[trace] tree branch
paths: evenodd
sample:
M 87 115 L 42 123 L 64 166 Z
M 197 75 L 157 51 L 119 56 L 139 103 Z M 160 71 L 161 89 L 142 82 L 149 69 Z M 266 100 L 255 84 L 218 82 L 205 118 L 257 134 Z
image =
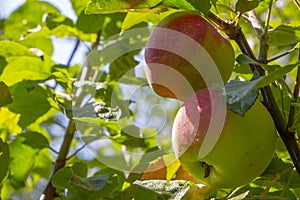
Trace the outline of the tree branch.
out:
M 53 169 L 52 174 L 49 180 L 48 184 L 44 190 L 40 200 L 51 200 L 59 196 L 56 192 L 56 190 L 53 186 L 51 182 L 54 175 L 58 170 L 64 167 L 66 163 L 67 157 L 70 147 L 72 141 L 75 133 L 75 124 L 73 120 L 71 118 L 68 127 L 64 136 L 63 142 L 61 146 L 60 150 Z
M 64 167 L 68 158 L 67 156 L 70 148 L 70 146 L 74 136 L 76 128 L 75 127 L 75 123 L 73 119 L 70 119 L 70 121 L 68 127 L 64 136 L 64 139 L 53 169 L 52 174 L 49 181 L 47 186 L 43 192 L 42 196 L 41 196 L 40 200 L 51 200 L 58 196 L 60 196 L 56 193 L 55 189 L 56 190 L 51 183 L 54 174 L 60 169 Z M 80 79 L 81 80 L 88 80 L 91 75 L 93 72 L 91 67 L 89 63 L 87 63 L 86 69 L 86 73 L 82 73 Z M 82 91 L 79 91 L 79 92 L 76 96 L 72 97 L 74 101 L 74 103 L 81 102 L 81 101 L 84 97 L 84 95 L 82 95 Z M 80 42 L 79 38 L 76 42 L 75 46 L 70 57 L 68 61 L 68 65 L 70 65 L 70 63 L 80 43 Z M 96 48 L 99 44 L 101 35 L 101 31 L 97 32 L 97 37 L 95 41 L 92 46 L 92 49 Z M 74 153 L 76 153 L 82 149 L 81 147 L 79 150 Z M 74 154 L 70 156 L 74 156 Z
M 295 137 L 295 133 L 287 131 L 287 123 L 283 117 L 279 109 L 274 96 L 269 85 L 260 89 L 263 97 L 263 103 L 266 107 L 270 113 L 274 121 L 277 130 L 287 149 L 297 171 L 300 176 L 300 151 Z M 254 55 L 252 50 L 249 45 L 247 40 L 240 27 L 233 22 L 227 22 L 221 19 L 214 14 L 210 12 L 207 17 L 221 29 L 229 38 L 234 40 L 238 45 L 242 52 L 247 55 L 252 59 L 257 60 L 257 59 Z M 258 72 L 261 76 L 265 75 L 264 69 L 258 65 L 250 64 L 250 66 L 253 72 Z M 260 59 L 265 59 L 266 60 L 265 56 L 268 55 L 264 52 L 260 52 Z M 266 51 L 265 47 L 259 49 L 262 51 Z

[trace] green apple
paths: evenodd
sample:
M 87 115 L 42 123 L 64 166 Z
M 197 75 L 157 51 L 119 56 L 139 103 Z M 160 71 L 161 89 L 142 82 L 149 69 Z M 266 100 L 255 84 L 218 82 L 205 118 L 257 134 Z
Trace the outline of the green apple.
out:
M 172 145 L 175 154 L 187 171 L 202 182 L 210 186 L 218 188 L 234 188 L 248 183 L 262 173 L 270 163 L 274 153 L 277 138 L 275 126 L 271 117 L 262 103 L 257 100 L 253 106 L 246 113 L 243 117 L 238 115 L 227 109 L 223 99 L 219 94 L 216 88 L 207 89 L 207 88 L 198 91 L 184 102 L 182 106 L 179 110 L 175 118 L 172 130 Z M 210 134 L 216 134 L 208 131 L 210 126 L 213 126 L 210 130 L 214 130 L 214 126 L 220 123 L 223 123 L 223 127 L 219 133 L 212 137 L 218 137 L 215 144 L 212 145 L 210 151 L 205 154 L 200 153 L 201 147 L 205 146 L 205 141 Z M 223 115 L 225 120 L 222 120 L 222 110 L 227 111 Z M 215 116 L 212 116 L 213 109 Z
M 227 82 L 232 72 L 235 60 L 234 51 L 229 41 L 221 35 L 215 27 L 204 18 L 196 13 L 184 11 L 185 12 L 176 12 L 165 17 L 154 29 L 149 37 L 146 45 L 144 57 L 146 63 L 145 68 L 146 76 L 149 84 L 158 95 L 165 97 L 175 98 L 183 101 L 196 91 L 200 89 L 212 86 L 221 83 Z

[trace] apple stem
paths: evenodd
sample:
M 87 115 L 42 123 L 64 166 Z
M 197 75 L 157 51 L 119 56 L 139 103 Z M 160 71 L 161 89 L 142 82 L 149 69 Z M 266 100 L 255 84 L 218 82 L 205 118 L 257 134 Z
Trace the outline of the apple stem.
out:
M 300 152 L 295 135 L 295 132 L 288 131 L 288 122 L 286 122 L 280 111 L 270 86 L 266 86 L 260 89 L 263 97 L 263 103 L 266 107 L 270 113 L 274 121 L 277 130 L 288 151 L 290 156 L 297 171 L 300 176 Z M 206 17 L 212 22 L 230 38 L 234 40 L 237 44 L 242 52 L 254 60 L 259 61 L 253 53 L 245 36 L 241 29 L 235 22 L 231 21 L 228 22 L 221 19 L 214 14 L 215 13 L 210 12 Z M 260 29 L 260 39 L 261 45 L 260 49 L 259 62 L 267 63 L 267 50 L 268 52 L 267 33 L 264 29 Z M 258 72 L 262 76 L 266 75 L 264 69 L 260 66 L 253 64 L 249 64 L 253 72 Z M 256 24 L 258 22 L 257 18 L 253 15 Z M 299 91 L 299 81 L 297 86 Z M 299 93 L 294 93 L 294 95 L 297 95 Z M 261 25 L 257 27 L 262 27 Z M 297 90 L 297 88 L 294 89 Z

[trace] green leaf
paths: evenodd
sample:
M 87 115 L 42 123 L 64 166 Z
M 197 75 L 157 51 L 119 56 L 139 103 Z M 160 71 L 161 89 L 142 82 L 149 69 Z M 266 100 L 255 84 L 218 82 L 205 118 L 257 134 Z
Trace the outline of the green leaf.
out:
M 227 200 L 237 200 L 244 199 L 248 196 L 249 192 L 250 191 L 247 191 L 243 193 L 229 199 Z
M 105 186 L 99 190 L 97 191 L 95 191 L 89 194 L 88 198 L 89 200 L 108 199 L 125 199 L 123 198 L 122 197 L 122 187 L 125 180 L 125 177 L 123 172 L 119 171 L 109 168 L 104 168 L 106 169 L 102 169 L 93 176 L 105 175 L 103 176 L 108 176 L 109 178 L 106 182 Z
M 84 12 L 84 10 L 86 6 L 90 0 L 83 0 L 77 1 L 79 0 L 70 0 L 70 1 L 72 4 L 73 9 L 78 17 L 83 10 Z
M 32 33 L 27 35 L 24 39 L 20 41 L 20 45 L 21 44 L 29 48 L 37 48 L 41 50 L 46 54 L 50 56 L 53 52 L 53 48 L 52 41 L 48 32 L 49 31 L 45 31 L 41 30 L 42 31 L 34 32 Z
M 156 9 L 152 8 L 153 12 L 128 12 L 122 24 L 122 29 L 123 31 L 127 30 L 140 23 L 145 22 L 149 23 L 157 24 L 165 17 L 171 13 L 175 11 L 171 10 L 173 11 L 168 11 L 164 8 L 158 7 Z
M 147 0 L 143 1 L 137 0 L 91 0 L 88 4 L 86 9 L 86 13 L 89 14 L 101 14 L 110 13 L 123 12 L 127 12 L 131 9 L 141 9 L 150 8 L 155 6 L 159 4 L 163 0 Z
M 279 158 L 275 155 L 272 159 L 271 163 L 269 165 L 262 175 L 262 177 L 263 177 L 269 174 L 274 174 L 279 173 L 283 171 L 285 171 L 289 169 L 292 169 L 293 165 L 290 163 L 285 162 L 281 159 Z
M 54 159 L 50 153 L 49 149 L 41 149 L 36 157 L 35 161 L 34 166 L 31 172 L 34 176 L 36 179 L 32 181 L 35 181 L 35 184 L 38 184 L 38 181 L 43 177 L 47 179 L 49 179 L 50 176 L 52 172 L 52 167 L 48 167 L 51 166 L 53 166 L 54 161 L 55 163 Z
M 187 2 L 188 2 L 196 9 L 200 11 L 205 14 L 208 14 L 210 10 L 211 6 L 210 0 L 201 0 L 201 2 L 198 0 L 187 0 Z
M 5 22 L 4 29 L 4 34 L 5 36 L 14 40 L 17 41 L 20 39 L 21 35 L 26 35 L 28 29 L 33 29 L 37 27 L 38 25 L 42 24 L 43 15 L 47 12 L 56 13 L 54 12 L 59 13 L 59 10 L 50 4 L 46 2 L 38 1 L 26 1 L 26 2 L 13 12 Z
M 75 175 L 74 174 L 70 183 L 71 184 L 75 186 L 80 187 L 86 190 L 90 191 L 94 191 L 102 189 L 106 184 L 109 177 L 110 176 L 94 176 L 86 178 L 82 178 L 78 176 Z
M 280 25 L 274 29 L 269 31 L 268 36 L 268 40 L 270 45 L 277 46 L 283 46 L 288 45 L 294 43 L 300 42 L 300 26 L 296 26 L 294 27 L 286 25 Z
M 178 180 L 171 181 L 161 180 L 156 180 L 138 181 L 138 180 L 133 183 L 139 186 L 155 192 L 159 194 L 166 195 L 172 197 L 176 199 L 181 199 L 186 193 L 190 188 L 192 186 L 188 181 Z M 205 187 L 203 186 L 205 185 L 198 184 L 192 185 L 201 188 Z
M 55 36 L 59 38 L 70 37 L 78 38 L 83 41 L 92 42 L 93 42 L 95 38 L 90 35 L 85 34 L 77 29 L 76 27 L 71 26 L 63 24 L 61 24 L 59 25 L 53 29 L 50 33 Z
M 269 73 L 268 75 L 260 77 L 252 81 L 247 82 L 243 81 L 232 80 L 228 83 L 227 83 L 225 87 L 227 99 L 227 104 L 229 109 L 238 114 L 242 116 L 243 116 L 245 112 L 249 109 L 257 97 L 258 93 L 258 89 L 268 85 L 275 81 L 279 79 L 299 65 L 297 62 L 296 64 L 292 64 L 287 66 L 282 67 Z
M 119 34 L 121 31 L 121 26 L 126 16 L 126 13 L 113 13 L 115 14 L 110 14 L 106 15 L 106 19 L 102 29 L 102 35 L 104 38 L 108 38 L 115 35 Z
M 226 94 L 227 106 L 230 110 L 239 115 L 242 116 L 248 111 L 256 100 L 258 96 L 258 89 L 253 87 L 254 86 L 250 84 L 253 82 L 246 82 L 234 80 L 229 81 L 225 86 Z
M 147 147 L 148 148 L 152 148 L 156 146 L 157 134 L 157 130 L 152 128 L 144 128 L 139 131 L 141 132 L 144 139 L 145 144 Z
M 7 64 L 7 61 L 6 61 L 4 56 L 0 55 L 0 77 L 2 73 Z
M 10 110 L 15 113 L 21 114 L 19 121 L 19 125 L 24 128 L 26 127 L 44 114 L 51 108 L 50 104 L 47 99 L 48 97 L 47 92 L 41 87 L 37 85 L 34 85 L 32 82 L 28 81 L 24 81 L 26 82 L 21 82 L 11 87 L 11 91 L 13 102 L 12 104 L 8 105 L 9 110 Z
M 12 100 L 10 91 L 8 87 L 4 82 L 0 81 L 0 92 L 1 96 L 0 103 L 0 107 L 4 106 L 8 104 L 12 103 Z
M 27 145 L 22 144 L 24 143 L 25 139 L 22 135 L 23 134 L 19 134 L 13 141 L 9 146 L 10 148 L 10 165 L 9 163 L 10 176 L 9 178 L 11 183 L 14 188 L 19 188 L 24 187 L 26 178 L 32 169 L 34 165 L 38 151 L 34 149 Z
M 87 178 L 83 178 L 74 174 L 74 172 L 71 167 L 67 166 L 57 171 L 53 177 L 52 182 L 51 182 L 54 187 L 61 189 L 71 188 L 78 187 L 85 190 L 92 191 L 99 190 L 104 187 L 108 179 L 108 176 L 95 176 Z
M 7 143 L 5 142 L 0 138 L 0 169 L 1 167 L 0 174 L 0 185 L 2 185 L 2 183 L 8 172 L 9 165 L 10 161 L 9 157 L 10 157 L 9 147 Z
M 88 15 L 83 12 L 79 15 L 76 26 L 77 28 L 85 33 L 97 33 L 101 30 L 106 17 L 105 15 Z
M 134 77 L 134 71 L 132 70 L 138 63 L 134 58 L 135 55 L 138 54 L 139 50 L 136 50 L 129 53 L 127 53 L 117 58 L 110 66 L 110 75 L 112 80 L 114 80 L 118 81 L 125 73 L 128 75 L 127 71 L 128 72 L 130 71 L 131 74 L 130 75 Z
M 259 5 L 259 1 L 257 0 L 238 0 L 235 5 L 235 11 L 238 12 L 242 13 L 247 12 L 254 9 L 255 8 Z
M 194 6 L 189 3 L 189 2 L 185 0 L 181 1 L 175 0 L 164 0 L 161 4 L 161 5 L 171 7 L 180 9 L 185 10 L 195 10 Z
M 264 76 L 260 78 L 255 80 L 255 86 L 256 88 L 260 88 L 266 86 L 275 81 L 281 78 L 298 66 L 299 66 L 299 63 L 295 63 L 295 64 L 288 65 L 280 68 L 271 72 L 266 76 Z
M 48 15 L 44 16 L 44 21 L 47 27 L 51 30 L 52 30 L 58 26 L 61 25 L 72 26 L 74 25 L 71 19 L 67 18 L 66 16 L 62 15 L 59 13 L 48 13 L 46 14 Z
M 86 177 L 88 173 L 88 167 L 86 163 L 81 162 L 77 162 L 73 164 L 72 167 L 73 172 L 78 176 L 82 177 Z
M 69 187 L 72 179 L 73 175 L 72 169 L 69 167 L 64 167 L 56 172 L 53 177 L 51 182 L 54 187 L 60 189 L 64 189 Z
M 292 105 L 294 108 L 294 118 L 292 126 L 289 129 L 290 131 L 295 132 L 299 132 L 300 130 L 300 103 L 292 103 Z
M 44 56 L 44 61 L 38 56 L 32 52 L 26 47 L 20 44 L 14 42 L 6 41 L 0 41 L 1 48 L 0 51 L 0 55 L 6 58 L 7 64 L 2 73 L 0 77 L 0 80 L 2 80 L 9 86 L 24 80 L 43 80 L 48 78 L 51 74 L 52 67 L 54 63 L 49 56 Z
M 21 136 L 26 139 L 23 142 L 23 144 L 30 146 L 34 149 L 40 149 L 47 148 L 49 147 L 49 143 L 46 137 L 43 135 L 39 133 L 35 132 L 24 132 L 26 133 L 22 133 Z
M 139 147 L 144 148 L 150 148 L 155 146 L 156 144 L 156 134 L 152 134 L 154 133 L 146 130 L 148 129 L 144 129 L 144 132 L 137 127 L 133 125 L 129 125 L 129 126 L 124 127 L 121 132 L 121 136 L 118 137 L 114 140 L 117 141 L 117 142 L 125 145 L 128 147 L 135 148 Z M 148 135 L 150 137 L 147 137 L 147 133 Z
M 253 64 L 261 66 L 263 66 L 263 64 L 259 63 L 248 56 L 244 54 L 241 54 L 237 56 L 236 60 L 240 65 Z
M 0 55 L 8 60 L 6 61 L 8 62 L 22 56 L 37 58 L 38 58 L 37 55 L 30 51 L 29 50 L 28 48 L 16 42 L 10 41 L 0 41 L 1 48 L 0 49 Z

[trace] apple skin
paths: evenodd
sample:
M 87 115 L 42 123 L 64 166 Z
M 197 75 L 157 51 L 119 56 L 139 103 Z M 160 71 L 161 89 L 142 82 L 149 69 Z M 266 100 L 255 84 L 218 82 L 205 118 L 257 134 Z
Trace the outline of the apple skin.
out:
M 190 97 L 179 110 L 175 118 L 172 131 L 172 144 L 175 155 L 180 161 L 183 167 L 188 171 L 196 178 L 207 185 L 218 188 L 234 188 L 248 183 L 262 173 L 270 163 L 274 153 L 277 138 L 275 126 L 271 117 L 266 109 L 261 102 L 257 101 L 246 114 L 242 117 L 227 109 L 225 119 L 225 123 L 219 138 L 211 151 L 202 158 L 199 157 L 199 153 L 202 142 L 205 136 L 209 125 L 212 106 L 222 107 L 226 106 L 219 95 L 217 89 L 202 89 Z M 210 96 L 212 97 L 213 101 L 211 101 Z
M 220 74 L 218 80 L 223 83 L 228 81 L 233 70 L 235 59 L 234 51 L 229 41 L 222 36 L 217 30 L 217 29 L 201 16 L 192 12 L 182 11 L 184 12 L 176 12 L 165 17 L 154 29 L 149 37 L 146 45 L 144 57 L 146 62 L 145 69 L 146 75 L 148 82 L 154 91 L 159 95 L 163 97 L 175 98 L 183 101 L 186 99 L 196 91 L 207 87 L 207 83 L 200 74 L 204 71 L 210 70 L 212 67 L 216 67 L 216 72 Z M 184 34 L 204 49 L 205 55 L 200 51 L 188 45 L 183 44 L 185 39 L 174 38 L 174 34 L 168 34 L 164 36 L 162 32 L 162 28 L 172 30 Z M 197 69 L 190 61 L 196 58 L 196 63 L 203 66 L 203 70 Z M 184 51 L 187 56 L 183 57 L 179 56 L 177 52 L 179 52 Z M 176 48 L 174 51 L 166 51 L 164 47 Z M 208 59 L 215 66 L 206 65 Z M 175 69 L 178 74 L 177 75 L 174 71 Z M 211 74 L 206 76 L 212 76 L 212 72 Z

